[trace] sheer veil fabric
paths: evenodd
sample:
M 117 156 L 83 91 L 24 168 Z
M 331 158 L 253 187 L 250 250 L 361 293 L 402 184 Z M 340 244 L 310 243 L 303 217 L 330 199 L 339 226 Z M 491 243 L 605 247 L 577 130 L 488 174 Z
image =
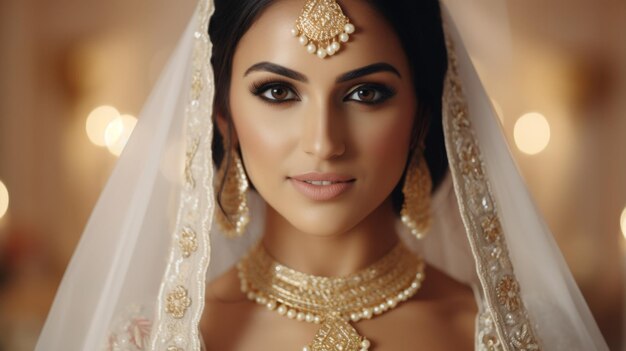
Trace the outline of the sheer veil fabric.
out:
M 94 210 L 61 284 L 37 346 L 36 351 L 99 350 L 137 351 L 141 350 L 200 351 L 202 343 L 197 327 L 202 313 L 206 283 L 229 268 L 261 235 L 264 201 L 257 196 L 250 194 L 252 221 L 248 233 L 240 239 L 226 240 L 212 223 L 215 208 L 211 151 L 213 125 L 211 119 L 214 84 L 210 61 L 211 45 L 207 30 L 213 7 L 211 0 L 200 0 L 192 19 L 144 108 L 137 126 Z M 462 1 L 443 1 L 442 8 L 449 48 L 450 64 L 444 96 L 444 131 L 450 171 L 433 198 L 434 226 L 428 238 L 419 244 L 403 233 L 409 246 L 418 251 L 432 264 L 456 279 L 472 286 L 479 302 L 480 314 L 477 319 L 476 350 L 608 350 L 606 345 L 548 229 L 536 208 L 516 167 L 489 99 L 476 73 L 468 52 L 477 58 L 471 44 L 479 42 L 478 24 L 466 15 Z

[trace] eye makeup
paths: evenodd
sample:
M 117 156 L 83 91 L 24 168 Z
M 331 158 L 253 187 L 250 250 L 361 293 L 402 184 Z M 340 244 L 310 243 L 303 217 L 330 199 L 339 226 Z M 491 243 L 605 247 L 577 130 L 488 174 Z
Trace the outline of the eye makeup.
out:
M 255 82 L 250 87 L 250 92 L 264 101 L 273 104 L 278 104 L 296 101 L 300 101 L 300 98 L 292 84 L 284 80 L 272 78 Z
M 395 89 L 386 85 L 377 83 L 363 83 L 351 89 L 349 93 L 344 97 L 343 101 L 347 102 L 351 101 L 369 105 L 376 105 L 381 104 L 396 95 Z
M 258 81 L 252 83 L 249 89 L 251 93 L 265 102 L 273 104 L 282 104 L 302 100 L 294 86 L 288 81 L 271 77 L 271 78 Z M 379 83 L 373 83 L 362 83 L 357 85 L 350 89 L 348 93 L 342 99 L 343 102 L 354 102 L 366 105 L 380 105 L 396 95 L 396 90 L 388 85 Z

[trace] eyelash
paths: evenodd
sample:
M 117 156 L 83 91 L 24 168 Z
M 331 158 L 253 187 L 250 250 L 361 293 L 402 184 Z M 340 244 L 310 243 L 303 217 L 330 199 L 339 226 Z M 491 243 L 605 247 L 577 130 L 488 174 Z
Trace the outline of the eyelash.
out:
M 289 82 L 281 80 L 272 79 L 268 79 L 268 80 L 256 82 L 253 83 L 250 88 L 250 92 L 264 101 L 273 104 L 279 104 L 286 103 L 294 101 L 299 101 L 300 99 L 299 95 L 295 91 L 293 87 Z M 281 88 L 285 89 L 289 92 L 293 93 L 296 97 L 295 99 L 281 100 L 272 100 L 262 95 L 272 88 Z
M 392 88 L 388 86 L 382 84 L 372 83 L 366 83 L 357 86 L 351 90 L 343 100 L 345 102 L 349 101 L 353 101 L 361 104 L 372 105 L 377 105 L 383 103 L 395 95 L 396 91 Z M 357 100 L 349 99 L 349 97 L 363 90 L 372 90 L 376 93 L 381 95 L 379 99 L 375 101 L 361 101 Z
M 292 85 L 286 81 L 274 79 L 263 80 L 265 81 L 254 82 L 250 88 L 250 92 L 265 102 L 272 104 L 280 104 L 289 103 L 295 101 L 300 101 L 300 97 Z M 376 105 L 381 104 L 396 95 L 396 91 L 392 88 L 383 84 L 373 83 L 364 83 L 355 87 L 344 97 L 342 101 L 347 102 L 354 102 L 367 105 Z M 295 98 L 284 100 L 275 100 L 266 97 L 262 95 L 274 88 L 282 88 L 295 95 Z M 362 101 L 350 99 L 351 96 L 363 90 L 372 90 L 376 93 L 380 94 L 380 98 L 375 101 Z

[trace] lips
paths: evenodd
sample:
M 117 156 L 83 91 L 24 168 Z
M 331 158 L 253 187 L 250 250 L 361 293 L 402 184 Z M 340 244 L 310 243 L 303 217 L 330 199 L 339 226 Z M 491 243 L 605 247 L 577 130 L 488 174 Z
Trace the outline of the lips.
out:
M 325 173 L 308 173 L 291 177 L 288 178 L 296 190 L 309 199 L 315 201 L 327 201 L 336 198 L 349 190 L 353 186 L 355 179 L 351 177 L 339 174 Z
M 325 181 L 303 181 L 305 182 L 312 185 L 321 186 L 325 186 L 339 183 L 341 182 Z

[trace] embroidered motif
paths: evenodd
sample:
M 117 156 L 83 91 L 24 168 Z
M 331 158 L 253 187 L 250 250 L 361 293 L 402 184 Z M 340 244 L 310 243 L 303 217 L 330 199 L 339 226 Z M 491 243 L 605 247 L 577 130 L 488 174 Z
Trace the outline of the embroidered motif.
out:
M 197 237 L 196 233 L 189 227 L 185 227 L 181 233 L 180 232 L 179 246 L 181 250 L 183 258 L 188 258 L 198 249 Z
M 479 160 L 478 152 L 474 144 L 468 143 L 463 145 L 459 148 L 460 158 L 460 168 L 463 175 L 472 177 L 479 180 L 483 178 L 482 168 L 480 167 Z
M 459 206 L 468 232 L 468 236 L 476 261 L 477 268 L 493 324 L 492 332 L 481 335 L 477 341 L 482 350 L 496 350 L 513 351 L 540 350 L 520 295 L 519 285 L 515 277 L 502 231 L 496 204 L 492 194 L 480 148 L 477 141 L 469 115 L 469 110 L 459 75 L 457 59 L 452 41 L 447 36 L 446 43 L 448 48 L 449 62 L 444 92 L 444 108 L 443 112 L 446 147 L 449 153 L 450 166 L 456 192 L 460 201 Z
M 183 318 L 187 310 L 191 305 L 191 299 L 188 295 L 188 291 L 182 286 L 177 286 L 174 290 L 170 292 L 167 296 L 166 312 L 170 314 L 174 318 L 179 319 Z
M 500 280 L 497 286 L 497 294 L 498 300 L 501 305 L 505 306 L 507 310 L 512 311 L 516 311 L 520 308 L 521 302 L 519 295 L 519 288 L 518 284 L 514 278 L 507 275 Z
M 516 330 L 513 335 L 512 343 L 516 351 L 532 351 L 539 350 L 539 347 L 534 338 L 527 324 L 524 324 Z
M 213 97 L 213 73 L 211 65 L 211 45 L 208 33 L 208 24 L 214 10 L 213 0 L 199 0 L 194 19 L 195 30 L 187 40 L 193 51 L 189 53 L 192 67 L 190 71 L 187 101 L 184 113 L 184 132 L 185 146 L 183 184 L 179 198 L 176 225 L 172 235 L 172 240 L 166 272 L 161 284 L 157 312 L 150 350 L 187 351 L 199 351 L 201 347 L 198 328 L 194 325 L 200 320 L 202 303 L 191 303 L 204 300 L 206 277 L 210 252 L 209 230 L 212 226 L 214 203 L 214 197 L 212 185 L 213 173 L 211 150 L 213 127 L 211 118 Z
M 148 350 L 152 326 L 152 322 L 146 316 L 142 308 L 138 306 L 130 306 L 122 315 L 119 321 L 115 323 L 107 340 L 104 350 L 109 351 L 141 351 Z
M 487 216 L 483 218 L 481 225 L 483 230 L 483 234 L 486 241 L 493 244 L 495 242 L 500 239 L 501 233 L 501 227 L 498 218 L 494 216 Z
M 185 175 L 186 184 L 191 188 L 195 188 L 195 180 L 192 168 L 194 159 L 199 147 L 200 140 L 197 137 L 192 143 L 190 147 L 186 152 L 185 169 L 184 173 Z
M 483 312 L 478 315 L 478 322 L 476 336 L 476 351 L 502 351 L 502 347 L 500 341 L 497 336 L 493 321 L 489 312 Z

